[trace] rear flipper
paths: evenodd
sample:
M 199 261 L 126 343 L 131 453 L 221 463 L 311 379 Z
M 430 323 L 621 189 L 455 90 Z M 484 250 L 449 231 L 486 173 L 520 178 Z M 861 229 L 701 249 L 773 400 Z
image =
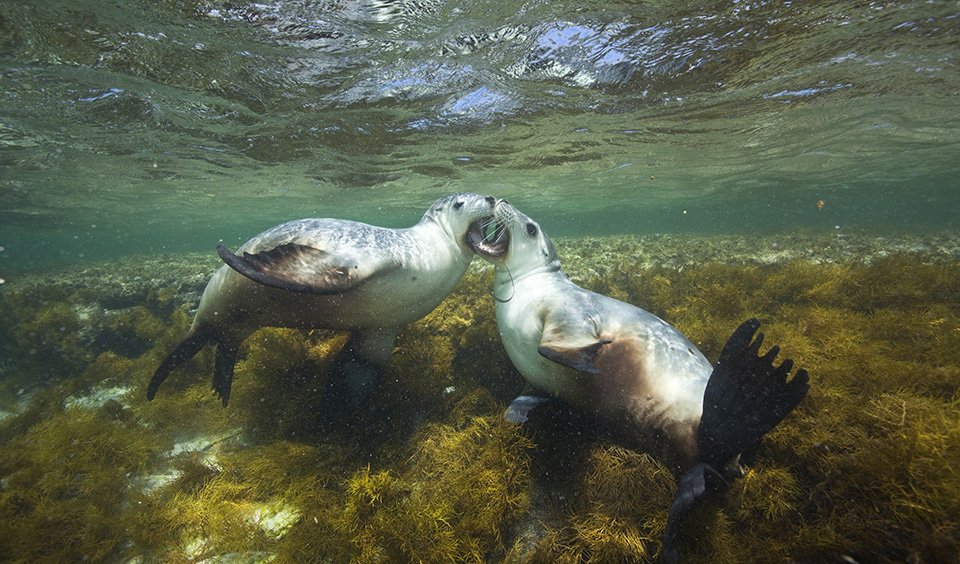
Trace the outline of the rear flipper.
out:
M 379 388 L 386 370 L 385 364 L 373 361 L 363 354 L 368 343 L 364 343 L 365 337 L 354 333 L 336 357 L 329 372 L 322 405 L 319 411 L 321 428 L 328 429 L 360 419 L 362 414 L 371 411 L 371 399 Z
M 775 427 L 805 396 L 810 385 L 806 370 L 800 369 L 788 382 L 787 377 L 793 366 L 792 360 L 786 359 L 778 366 L 773 365 L 780 348 L 775 345 L 762 357 L 757 354 L 763 341 L 763 333 L 752 339 L 761 324 L 755 318 L 741 324 L 734 332 L 723 349 L 704 391 L 703 408 L 697 435 L 698 463 L 681 477 L 678 493 L 671 506 L 663 542 L 663 559 L 669 562 L 676 561 L 677 554 L 674 544 L 680 521 L 708 492 L 722 489 L 727 483 L 725 478 L 735 478 L 739 469 L 737 457 L 756 448 L 764 435 Z
M 174 369 L 194 356 L 211 340 L 208 334 L 201 332 L 196 332 L 190 331 L 178 344 L 174 349 L 164 360 L 155 372 L 147 387 L 147 397 L 149 401 L 154 398 L 159 387 Z
M 165 359 L 157 369 L 147 388 L 147 399 L 152 400 L 155 396 L 158 389 L 173 370 L 194 356 L 206 345 L 211 341 L 216 342 L 217 350 L 212 387 L 220 398 L 224 406 L 228 406 L 236 358 L 240 343 L 215 338 L 208 332 L 190 332 Z
M 212 388 L 220 398 L 224 407 L 228 406 L 232 384 L 236 359 L 239 348 L 239 343 L 228 341 L 218 341 L 217 347 Z

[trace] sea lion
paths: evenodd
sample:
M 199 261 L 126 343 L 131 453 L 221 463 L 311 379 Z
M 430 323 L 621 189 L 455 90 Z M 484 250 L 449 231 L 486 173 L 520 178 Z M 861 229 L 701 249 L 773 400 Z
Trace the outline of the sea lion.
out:
M 517 397 L 504 414 L 514 422 L 525 422 L 528 412 L 551 396 L 602 419 L 621 436 L 638 440 L 632 444 L 653 445 L 655 452 L 682 472 L 679 491 L 671 507 L 662 550 L 666 561 L 677 557 L 673 544 L 680 520 L 719 477 L 721 482 L 740 475 L 739 455 L 757 448 L 763 435 L 776 426 L 805 396 L 809 387 L 807 371 L 800 369 L 788 380 L 793 363 L 789 359 L 774 365 L 779 348 L 773 345 L 763 357 L 757 356 L 764 336 L 753 337 L 760 325 L 754 318 L 743 323 L 726 343 L 715 366 L 676 328 L 644 309 L 581 288 L 566 278 L 552 243 L 537 223 L 501 199 L 494 208 L 494 221 L 476 224 L 468 238 L 479 255 L 495 265 L 494 293 L 497 325 L 506 351 L 521 375 L 542 394 Z
M 378 383 L 401 328 L 431 312 L 450 292 L 473 260 L 473 246 L 466 239 L 472 225 L 491 215 L 495 199 L 472 193 L 453 193 L 440 198 L 428 209 L 419 222 L 410 228 L 390 229 L 342 219 L 302 219 L 278 225 L 248 240 L 235 255 L 220 244 L 217 250 L 224 263 L 208 282 L 189 332 L 159 366 L 146 389 L 150 400 L 170 373 L 209 343 L 217 345 L 213 387 L 225 407 L 229 400 L 237 351 L 242 342 L 257 329 L 268 326 L 307 329 L 317 328 L 350 331 L 350 338 L 335 360 L 328 382 L 326 407 L 345 412 L 365 400 Z

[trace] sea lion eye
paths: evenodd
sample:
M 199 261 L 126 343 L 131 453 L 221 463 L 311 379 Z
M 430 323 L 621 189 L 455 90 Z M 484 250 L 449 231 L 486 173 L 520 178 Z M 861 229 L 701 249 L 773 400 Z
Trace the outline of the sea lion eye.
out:
M 464 204 L 464 202 L 460 201 L 453 203 L 453 207 L 456 211 L 457 210 L 461 209 Z
M 528 235 L 532 237 L 536 235 L 538 230 L 536 225 L 535 224 L 531 222 L 526 225 L 526 230 Z

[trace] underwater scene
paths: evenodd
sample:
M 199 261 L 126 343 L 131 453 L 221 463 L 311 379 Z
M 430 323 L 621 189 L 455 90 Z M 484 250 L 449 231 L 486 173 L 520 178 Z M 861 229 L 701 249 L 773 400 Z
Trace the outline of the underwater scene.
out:
M 7 562 L 891 562 L 957 562 L 960 539 L 960 4 L 937 0 L 901 2 L 454 0 L 162 0 L 0 0 L 0 561 Z

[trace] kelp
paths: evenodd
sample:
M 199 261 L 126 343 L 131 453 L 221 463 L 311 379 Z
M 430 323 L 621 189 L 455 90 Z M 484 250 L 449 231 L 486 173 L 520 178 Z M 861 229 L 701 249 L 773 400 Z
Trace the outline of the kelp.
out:
M 210 388 L 213 358 L 209 348 L 176 370 L 152 403 L 143 396 L 150 374 L 189 327 L 189 307 L 167 288 L 111 311 L 92 302 L 94 292 L 20 288 L 0 294 L 0 309 L 12 322 L 2 329 L 3 354 L 11 356 L 0 381 L 7 417 L 0 422 L 0 532 L 0 559 L 14 561 L 122 560 L 167 561 L 233 557 L 245 560 L 367 562 L 628 562 L 656 560 L 677 478 L 658 459 L 622 446 L 587 419 L 556 408 L 521 428 L 505 423 L 499 414 L 524 385 L 503 351 L 493 316 L 489 272 L 471 272 L 435 312 L 404 330 L 371 411 L 345 430 L 331 431 L 316 423 L 330 363 L 345 341 L 343 334 L 264 328 L 242 346 L 230 406 L 224 410 Z M 812 374 L 810 396 L 747 458 L 747 474 L 691 515 L 678 540 L 685 561 L 950 561 L 960 548 L 960 265 L 928 256 L 900 254 L 857 263 L 705 264 L 678 269 L 656 266 L 640 270 L 626 259 L 578 283 L 648 309 L 676 325 L 713 359 L 734 327 L 747 316 L 760 318 L 768 340 Z

